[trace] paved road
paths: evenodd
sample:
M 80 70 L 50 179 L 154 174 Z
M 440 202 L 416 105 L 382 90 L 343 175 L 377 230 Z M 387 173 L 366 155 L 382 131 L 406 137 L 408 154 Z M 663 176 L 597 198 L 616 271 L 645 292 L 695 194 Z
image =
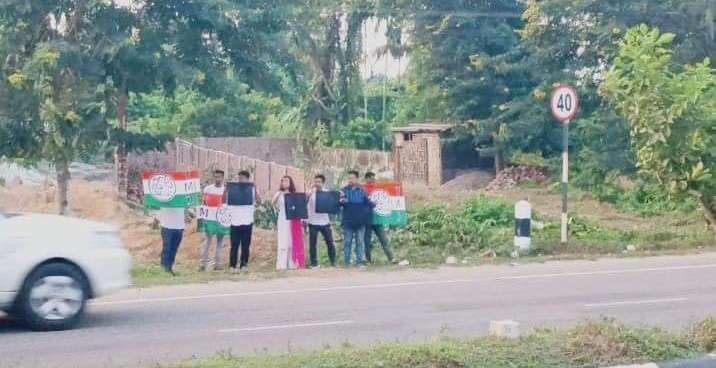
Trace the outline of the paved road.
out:
M 643 322 L 677 330 L 695 319 L 716 314 L 716 253 L 690 256 L 557 262 L 511 266 L 370 272 L 335 270 L 319 270 L 313 275 L 253 282 L 230 282 L 128 290 L 120 294 L 93 302 L 86 321 L 78 330 L 50 333 L 25 332 L 8 322 L 0 320 L 0 367 L 104 367 L 148 365 L 158 362 L 173 362 L 194 356 L 208 356 L 222 350 L 244 355 L 249 354 L 336 346 L 346 342 L 368 344 L 378 341 L 422 341 L 442 335 L 472 336 L 486 333 L 489 320 L 513 319 L 522 323 L 524 328 L 542 324 L 566 327 L 585 317 L 611 316 L 627 322 Z

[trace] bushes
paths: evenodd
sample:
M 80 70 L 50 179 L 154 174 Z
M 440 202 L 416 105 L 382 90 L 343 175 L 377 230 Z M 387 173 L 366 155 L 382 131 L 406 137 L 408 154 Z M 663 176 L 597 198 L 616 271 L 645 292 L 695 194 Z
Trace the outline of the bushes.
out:
M 462 207 L 455 209 L 450 209 L 444 206 L 430 206 L 411 210 L 408 225 L 395 231 L 392 239 L 398 248 L 404 248 L 411 262 L 431 262 L 448 255 L 465 255 L 483 250 L 490 246 L 505 244 L 511 237 L 513 217 L 512 206 L 506 202 L 481 196 L 470 198 Z
M 688 356 L 690 351 L 696 350 L 688 337 L 681 336 L 670 333 L 658 328 L 646 327 L 631 327 L 608 319 L 600 321 L 588 321 L 578 326 L 568 333 L 563 347 L 565 354 L 570 357 L 571 363 L 576 366 L 605 366 L 615 364 L 628 364 L 632 362 L 667 361 L 672 358 Z
M 716 317 L 711 317 L 699 322 L 693 324 L 688 334 L 689 338 L 697 344 L 700 349 L 709 352 L 716 352 Z

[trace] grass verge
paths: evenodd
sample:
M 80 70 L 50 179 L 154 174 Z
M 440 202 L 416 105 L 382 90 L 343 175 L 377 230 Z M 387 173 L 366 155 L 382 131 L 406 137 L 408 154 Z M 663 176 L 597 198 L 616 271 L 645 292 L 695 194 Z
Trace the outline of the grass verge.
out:
M 516 340 L 488 337 L 469 339 L 444 338 L 437 341 L 417 344 L 387 344 L 370 347 L 354 347 L 348 346 L 311 352 L 297 352 L 281 355 L 264 355 L 249 357 L 238 357 L 227 354 L 220 354 L 212 358 L 192 360 L 168 367 L 177 368 L 192 368 L 197 367 L 216 368 L 220 367 L 263 368 L 279 367 L 332 368 L 415 367 L 448 368 L 468 367 L 513 368 L 594 367 L 622 364 L 671 361 L 707 353 L 709 345 L 713 349 L 714 336 L 708 335 L 704 338 L 703 333 L 713 333 L 716 323 L 716 319 L 711 318 L 690 327 L 684 334 L 670 333 L 658 328 L 629 326 L 610 320 L 586 321 L 570 330 L 558 332 L 551 329 L 539 329 Z

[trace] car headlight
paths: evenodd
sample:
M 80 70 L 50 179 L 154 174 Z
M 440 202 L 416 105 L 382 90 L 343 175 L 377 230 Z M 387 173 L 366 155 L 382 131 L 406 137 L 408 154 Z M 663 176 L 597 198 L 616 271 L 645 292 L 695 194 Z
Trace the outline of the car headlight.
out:
M 94 231 L 93 234 L 93 239 L 95 244 L 106 247 L 117 248 L 123 248 L 124 246 L 120 236 L 119 232 L 115 231 Z

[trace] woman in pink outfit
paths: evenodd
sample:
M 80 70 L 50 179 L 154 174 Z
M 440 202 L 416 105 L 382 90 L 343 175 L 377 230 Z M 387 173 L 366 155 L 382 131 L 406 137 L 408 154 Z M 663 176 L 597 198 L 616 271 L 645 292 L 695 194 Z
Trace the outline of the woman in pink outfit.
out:
M 293 179 L 289 176 L 285 176 L 281 179 L 280 190 L 274 195 L 272 203 L 277 207 L 279 212 L 277 224 L 277 242 L 278 246 L 277 255 L 276 269 L 286 269 L 305 268 L 304 238 L 303 233 L 303 228 L 300 219 L 294 220 L 287 219 L 285 205 L 285 195 L 288 193 L 295 193 L 296 191 Z

